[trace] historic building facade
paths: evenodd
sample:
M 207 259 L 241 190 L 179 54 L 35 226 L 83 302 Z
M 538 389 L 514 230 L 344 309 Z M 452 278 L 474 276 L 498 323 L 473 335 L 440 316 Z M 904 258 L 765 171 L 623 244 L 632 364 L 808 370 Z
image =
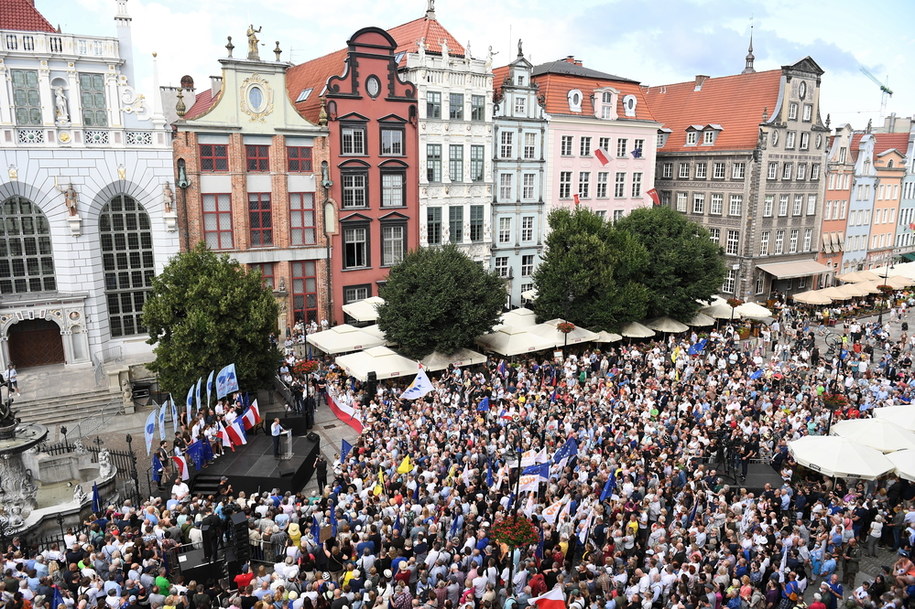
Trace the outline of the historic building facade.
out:
M 751 48 L 744 71 L 738 75 L 715 78 L 699 75 L 692 81 L 648 88 L 646 95 L 653 114 L 664 125 L 658 134 L 657 186 L 663 202 L 710 229 L 712 239 L 722 247 L 729 267 L 721 292 L 743 299 L 765 299 L 774 292 L 794 292 L 816 287 L 815 278 L 829 270 L 816 260 L 825 184 L 823 177 L 828 130 L 819 117 L 819 98 L 822 69 L 809 57 L 779 70 L 755 72 Z
M 836 130 L 835 136 L 831 136 L 827 154 L 826 172 L 827 178 L 818 261 L 830 269 L 821 278 L 820 285 L 815 287 L 827 287 L 836 284 L 836 275 L 843 273 L 843 254 L 845 247 L 849 207 L 854 174 L 854 161 L 850 149 L 853 132 L 851 126 L 846 124 Z
M 367 27 L 356 32 L 347 43 L 347 48 L 290 68 L 286 82 L 289 95 L 305 118 L 316 123 L 327 123 L 329 156 L 326 174 L 322 178 L 326 186 L 325 225 L 330 247 L 330 321 L 343 322 L 342 305 L 376 295 L 387 276 L 389 268 L 402 260 L 406 252 L 417 247 L 419 242 L 417 88 L 398 71 L 396 56 L 397 42 L 388 32 L 376 27 Z
M 325 193 L 321 183 L 322 164 L 327 162 L 326 128 L 303 119 L 287 96 L 286 73 L 289 64 L 281 61 L 278 49 L 274 61 L 260 58 L 256 33 L 253 29 L 248 31 L 248 52 L 245 58 L 233 58 L 234 46 L 227 46 L 229 56 L 220 60 L 222 78 L 214 79 L 210 87 L 185 99 L 194 84 L 185 76 L 180 89 L 164 91 L 165 98 L 176 102 L 174 151 L 179 194 L 180 228 L 183 249 L 191 249 L 201 241 L 213 250 L 227 253 L 251 269 L 260 270 L 266 284 L 273 290 L 280 308 L 279 331 L 285 331 L 299 321 L 320 321 L 328 314 L 327 291 L 328 251 L 322 214 Z
M 160 111 L 134 89 L 129 17 L 125 0 L 115 2 L 117 38 L 60 33 L 26 0 L 10 0 L 4 5 L 0 38 L 0 164 L 0 226 L 0 366 L 12 361 L 19 368 L 48 364 L 85 365 L 120 358 L 146 359 L 152 354 L 142 322 L 142 309 L 154 276 L 179 249 L 169 132 Z
M 524 57 L 519 40 L 518 56 L 512 63 L 495 71 L 496 103 L 494 107 L 494 129 L 508 149 L 500 150 L 493 163 L 493 175 L 497 187 L 494 194 L 492 221 L 493 230 L 492 253 L 492 267 L 505 280 L 510 306 L 519 306 L 529 299 L 534 288 L 532 276 L 542 254 L 544 229 L 546 222 L 544 184 L 546 180 L 546 153 L 545 146 L 548 124 L 539 96 L 539 91 L 533 80 L 533 65 Z
M 905 155 L 908 144 L 908 134 L 902 133 L 874 133 L 875 142 L 873 163 L 876 175 L 876 182 L 874 190 L 874 208 L 867 261 L 867 267 L 872 268 L 889 267 L 896 259 L 895 240 L 900 209 L 903 182 L 906 172 L 906 159 Z
M 915 249 L 915 127 L 911 127 L 911 122 L 908 123 L 911 129 L 907 135 L 908 139 L 905 159 L 906 171 L 902 184 L 902 192 L 900 204 L 899 220 L 897 225 L 896 238 L 896 246 L 908 254 Z

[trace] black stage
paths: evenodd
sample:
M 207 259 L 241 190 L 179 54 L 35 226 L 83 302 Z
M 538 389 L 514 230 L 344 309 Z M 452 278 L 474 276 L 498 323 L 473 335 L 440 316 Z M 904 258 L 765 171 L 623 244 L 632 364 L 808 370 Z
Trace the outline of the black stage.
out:
M 315 434 L 310 434 L 306 437 L 292 436 L 293 455 L 290 460 L 282 460 L 274 457 L 272 438 L 266 434 L 249 435 L 247 445 L 237 446 L 234 452 L 227 448 L 224 455 L 210 462 L 208 466 L 197 473 L 190 482 L 192 492 L 203 494 L 214 493 L 221 477 L 226 475 L 236 494 L 242 490 L 249 495 L 257 492 L 270 491 L 276 487 L 282 492 L 289 491 L 294 493 L 300 491 L 310 479 L 314 471 L 314 463 L 319 452 L 320 438 Z M 281 455 L 284 451 L 286 439 L 281 438 Z
M 770 484 L 772 489 L 776 489 L 782 486 L 784 482 L 778 473 L 767 463 L 750 463 L 748 469 L 747 476 L 745 480 L 739 478 L 735 479 L 733 472 L 727 472 L 720 462 L 711 468 L 717 468 L 717 473 L 724 483 L 732 486 L 736 486 L 740 488 L 745 488 L 749 491 L 756 492 L 763 490 L 766 484 Z

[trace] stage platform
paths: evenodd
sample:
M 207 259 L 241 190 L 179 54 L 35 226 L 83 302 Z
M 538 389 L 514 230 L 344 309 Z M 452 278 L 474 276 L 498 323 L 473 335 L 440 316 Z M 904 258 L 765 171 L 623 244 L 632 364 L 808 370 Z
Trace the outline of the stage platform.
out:
M 247 494 L 268 491 L 276 488 L 283 492 L 287 491 L 298 492 L 307 484 L 314 472 L 314 463 L 320 450 L 320 438 L 313 434 L 292 437 L 293 456 L 290 460 L 282 460 L 274 457 L 272 438 L 266 435 L 260 434 L 249 436 L 247 445 L 238 446 L 234 452 L 226 448 L 226 453 L 192 476 L 188 483 L 193 493 L 204 495 L 214 493 L 221 477 L 227 476 L 235 492 L 243 491 Z M 281 445 L 281 453 L 285 447 Z
M 736 479 L 718 464 L 717 473 L 724 483 L 746 489 L 752 492 L 758 492 L 763 490 L 766 484 L 770 485 L 773 490 L 779 488 L 785 483 L 778 473 L 767 463 L 750 463 L 748 470 L 746 479 Z

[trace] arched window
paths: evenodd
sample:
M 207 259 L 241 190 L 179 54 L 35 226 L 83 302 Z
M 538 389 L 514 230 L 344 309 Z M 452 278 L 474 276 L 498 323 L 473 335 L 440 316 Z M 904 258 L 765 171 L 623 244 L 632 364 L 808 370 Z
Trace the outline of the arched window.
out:
M 147 296 L 150 291 L 154 274 L 154 259 L 150 219 L 143 206 L 129 196 L 118 195 L 106 204 L 100 215 L 100 237 L 105 279 L 105 285 L 111 336 L 117 337 L 141 334 L 146 331 L 142 323 L 142 309 Z
M 29 200 L 18 196 L 13 196 L 4 201 L 0 210 L 0 294 L 17 294 L 33 292 L 54 292 L 56 288 L 49 224 L 42 211 Z

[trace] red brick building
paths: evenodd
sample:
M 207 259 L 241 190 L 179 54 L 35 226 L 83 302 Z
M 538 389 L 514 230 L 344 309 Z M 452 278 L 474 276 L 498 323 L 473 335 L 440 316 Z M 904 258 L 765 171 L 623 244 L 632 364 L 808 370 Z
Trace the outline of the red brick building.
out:
M 261 270 L 265 282 L 272 288 L 280 306 L 278 325 L 281 332 L 298 321 L 319 321 L 328 315 L 327 282 L 328 251 L 321 211 L 326 194 L 321 186 L 321 169 L 327 158 L 327 129 L 304 119 L 287 96 L 286 75 L 288 64 L 278 61 L 263 61 L 249 54 L 248 59 L 221 58 L 222 78 L 214 78 L 210 88 L 195 95 L 189 76 L 182 81 L 182 88 L 163 91 L 167 106 L 177 107 L 176 133 L 173 145 L 176 165 L 179 229 L 183 251 L 202 241 L 215 251 L 225 252 L 249 267 Z
M 389 268 L 401 261 L 406 252 L 418 246 L 418 174 L 417 97 L 415 84 L 400 78 L 396 56 L 397 43 L 391 35 L 380 28 L 368 27 L 357 31 L 347 43 L 347 48 L 289 69 L 287 79 L 288 95 L 305 118 L 314 123 L 327 121 L 329 146 L 328 175 L 332 184 L 328 189 L 332 210 L 326 212 L 331 253 L 330 289 L 331 321 L 343 321 L 342 305 L 377 294 L 386 279 Z

